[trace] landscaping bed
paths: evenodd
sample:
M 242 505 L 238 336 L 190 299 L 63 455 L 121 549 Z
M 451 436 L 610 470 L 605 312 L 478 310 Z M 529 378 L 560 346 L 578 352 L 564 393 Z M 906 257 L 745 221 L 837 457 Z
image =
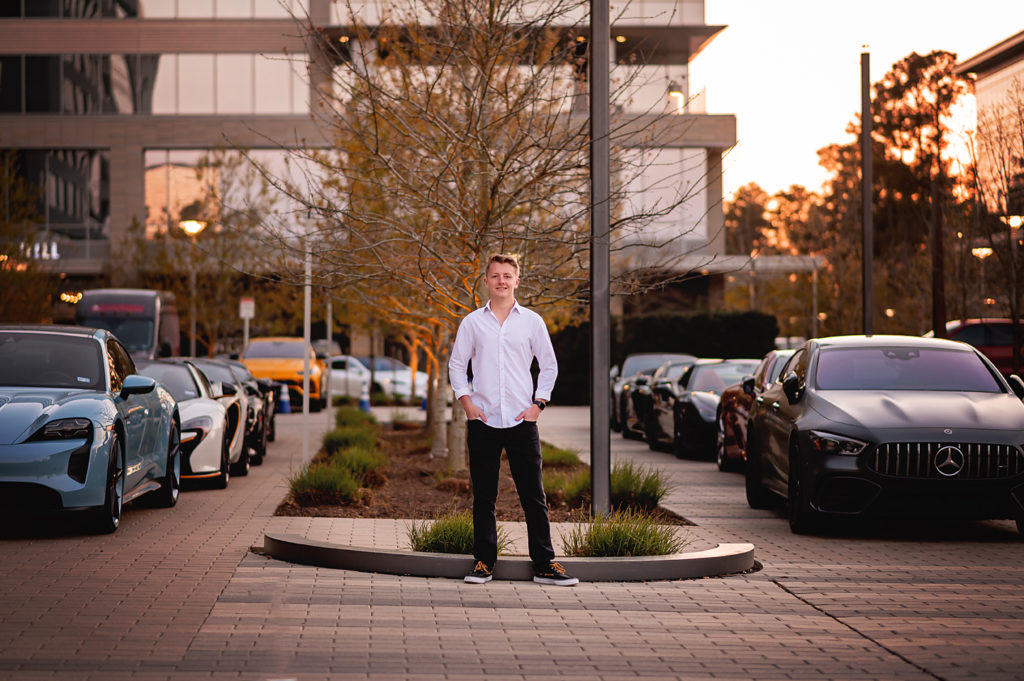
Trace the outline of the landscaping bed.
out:
M 448 512 L 472 509 L 472 500 L 468 470 L 453 476 L 447 473 L 447 461 L 443 458 L 431 458 L 428 435 L 420 427 L 402 427 L 398 429 L 382 427 L 377 436 L 377 449 L 387 455 L 387 462 L 378 472 L 376 488 L 361 488 L 354 502 L 346 504 L 325 504 L 301 506 L 288 499 L 277 508 L 276 515 L 289 516 L 368 518 L 433 519 Z M 503 455 L 496 512 L 499 521 L 524 521 L 512 478 Z M 549 495 L 549 515 L 552 522 L 567 522 L 586 518 L 587 514 L 557 499 L 557 495 Z M 659 506 L 656 512 L 661 523 L 674 525 L 689 525 L 685 519 Z M 328 455 L 322 450 L 316 457 L 325 461 Z

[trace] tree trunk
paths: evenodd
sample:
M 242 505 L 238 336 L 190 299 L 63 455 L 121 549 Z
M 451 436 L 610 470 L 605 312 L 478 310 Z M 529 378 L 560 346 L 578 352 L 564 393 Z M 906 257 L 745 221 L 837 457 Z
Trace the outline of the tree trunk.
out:
M 431 458 L 450 458 L 448 443 L 447 421 L 444 417 L 447 396 L 450 392 L 447 369 L 447 363 L 450 350 L 447 340 L 448 334 L 442 333 L 439 338 L 437 358 L 438 364 L 436 387 L 433 400 L 434 418 L 432 433 Z
M 467 469 L 467 435 L 465 411 L 458 401 L 453 401 L 451 409 L 451 418 L 448 430 L 449 438 L 447 463 L 449 472 L 453 473 Z

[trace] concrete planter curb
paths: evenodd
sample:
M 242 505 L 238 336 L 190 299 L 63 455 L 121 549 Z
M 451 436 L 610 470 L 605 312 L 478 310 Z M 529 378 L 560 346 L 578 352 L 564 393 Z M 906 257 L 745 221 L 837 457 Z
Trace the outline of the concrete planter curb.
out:
M 264 538 L 264 551 L 273 558 L 300 564 L 377 573 L 460 579 L 473 568 L 473 557 L 462 555 L 374 549 L 348 546 L 309 539 L 297 534 L 265 533 Z M 754 565 L 754 545 L 747 543 L 729 543 L 705 551 L 646 557 L 580 558 L 568 557 L 558 559 L 569 573 L 583 581 L 637 581 L 687 579 L 733 574 L 751 569 Z M 496 579 L 529 581 L 533 576 L 531 562 L 526 556 L 499 557 L 494 573 Z

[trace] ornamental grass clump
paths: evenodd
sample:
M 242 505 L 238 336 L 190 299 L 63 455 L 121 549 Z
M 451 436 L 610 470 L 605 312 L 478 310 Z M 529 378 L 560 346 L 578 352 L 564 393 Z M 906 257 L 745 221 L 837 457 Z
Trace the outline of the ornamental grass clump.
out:
M 460 512 L 449 511 L 433 520 L 426 520 L 421 523 L 413 521 L 408 530 L 409 545 L 413 551 L 439 553 L 473 555 L 473 524 L 472 513 L 467 510 Z M 505 527 L 498 525 L 497 530 L 497 544 L 499 556 L 512 544 Z
M 544 470 L 542 474 L 545 493 L 553 503 L 564 503 L 573 508 L 578 508 L 589 504 L 590 494 L 590 474 L 589 467 L 583 467 L 575 471 L 562 469 Z
M 338 409 L 335 414 L 335 424 L 338 427 L 353 426 L 376 426 L 377 422 L 372 413 L 361 410 L 353 406 L 346 406 Z
M 332 455 L 341 449 L 352 448 L 373 449 L 376 445 L 378 432 L 376 425 L 368 424 L 352 425 L 340 426 L 323 434 L 323 446 L 328 455 Z
M 383 485 L 387 480 L 384 470 L 388 464 L 388 457 L 374 448 L 368 448 L 361 446 L 354 446 L 340 449 L 333 452 L 330 456 L 330 462 L 348 469 L 365 487 L 377 488 Z
M 361 483 L 349 469 L 333 463 L 309 465 L 298 474 L 289 478 L 290 495 L 293 502 L 299 506 L 313 506 L 347 504 L 356 501 Z
M 576 525 L 561 537 L 565 555 L 577 557 L 625 557 L 667 555 L 677 553 L 690 541 L 680 535 L 676 526 L 659 525 L 657 519 L 648 514 L 629 510 L 618 510 L 604 516 L 598 516 L 589 522 Z
M 610 474 L 610 500 L 612 509 L 644 511 L 654 510 L 667 495 L 671 488 L 666 475 L 663 471 L 652 469 L 643 465 L 636 465 L 631 462 L 619 462 L 613 467 Z
M 578 450 L 561 448 L 546 443 L 542 443 L 542 462 L 544 468 L 575 468 L 583 465 L 579 458 Z

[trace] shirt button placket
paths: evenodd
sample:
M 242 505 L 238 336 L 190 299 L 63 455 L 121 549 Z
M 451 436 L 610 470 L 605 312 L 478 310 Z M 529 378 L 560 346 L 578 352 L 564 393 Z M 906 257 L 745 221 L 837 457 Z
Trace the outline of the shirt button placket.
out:
M 506 410 L 505 405 L 505 385 L 506 381 L 505 370 L 505 324 L 499 325 L 498 336 L 498 356 L 497 360 L 498 366 L 499 389 L 498 396 L 499 403 L 498 403 L 500 418 L 500 427 L 505 427 Z

